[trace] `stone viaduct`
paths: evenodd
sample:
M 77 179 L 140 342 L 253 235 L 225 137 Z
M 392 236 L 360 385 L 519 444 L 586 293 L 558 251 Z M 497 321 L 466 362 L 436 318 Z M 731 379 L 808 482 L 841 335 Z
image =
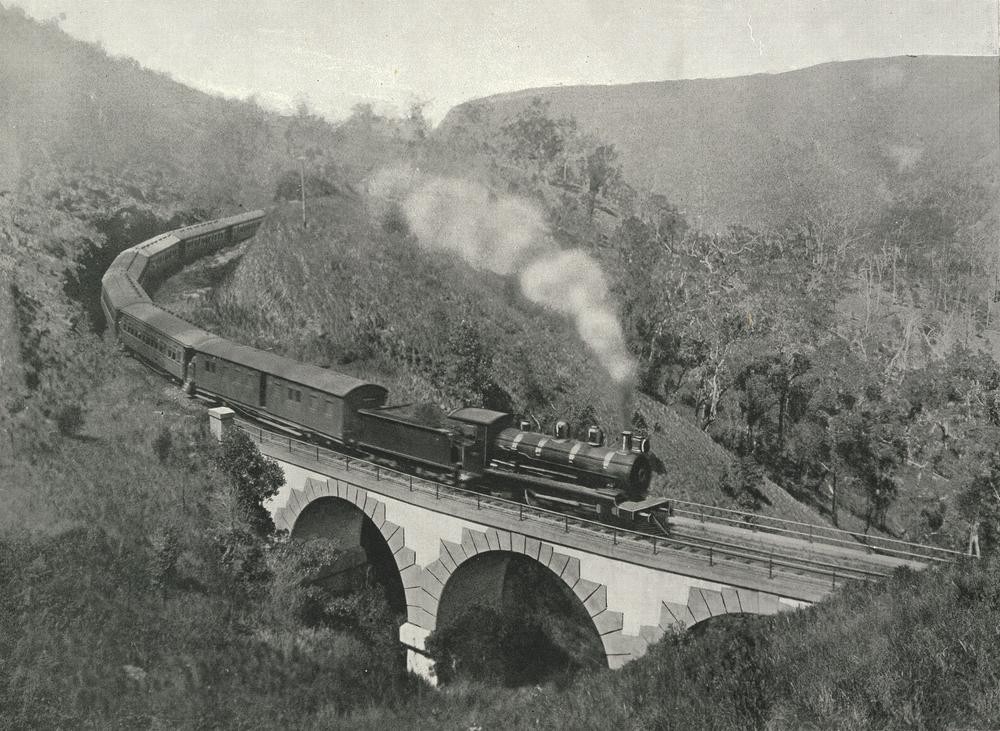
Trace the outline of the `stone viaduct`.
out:
M 582 607 L 603 647 L 609 668 L 617 668 L 640 656 L 666 632 L 690 627 L 709 618 L 732 613 L 772 614 L 809 605 L 835 589 L 830 577 L 789 570 L 760 561 L 728 560 L 724 553 L 707 556 L 634 540 L 629 535 L 582 529 L 541 512 L 514 508 L 483 497 L 407 477 L 363 462 L 333 458 L 312 446 L 248 428 L 263 452 L 280 463 L 287 479 L 284 489 L 269 505 L 277 527 L 288 531 L 292 539 L 329 538 L 349 551 L 360 548 L 395 568 L 405 600 L 407 621 L 399 629 L 409 668 L 434 682 L 433 664 L 426 653 L 425 640 L 443 618 L 472 602 L 494 607 L 500 600 L 511 561 L 520 556 L 545 567 L 564 594 Z M 218 435 L 233 423 L 229 409 L 211 409 L 213 429 Z

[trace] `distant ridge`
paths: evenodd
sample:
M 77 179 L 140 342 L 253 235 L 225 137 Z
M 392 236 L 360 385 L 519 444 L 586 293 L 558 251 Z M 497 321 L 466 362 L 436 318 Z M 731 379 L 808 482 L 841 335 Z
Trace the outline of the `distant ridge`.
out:
M 891 199 L 908 179 L 930 175 L 970 176 L 997 192 L 1000 142 L 1000 62 L 997 57 L 910 56 L 826 63 L 795 71 L 728 78 L 643 82 L 621 85 L 549 87 L 502 94 L 462 104 L 449 112 L 438 129 L 445 132 L 471 103 L 487 107 L 489 124 L 500 125 L 536 96 L 549 102 L 552 116 L 574 116 L 582 127 L 615 144 L 621 154 L 627 176 L 632 182 L 665 194 L 706 227 L 720 227 L 728 224 L 777 225 L 794 213 L 832 197 L 840 206 L 863 206 Z

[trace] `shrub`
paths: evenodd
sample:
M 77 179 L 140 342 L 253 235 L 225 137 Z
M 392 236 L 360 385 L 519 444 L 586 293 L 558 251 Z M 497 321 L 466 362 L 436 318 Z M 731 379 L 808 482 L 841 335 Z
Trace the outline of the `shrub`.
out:
M 171 428 L 163 424 L 152 442 L 153 452 L 161 463 L 166 462 L 172 453 L 173 447 L 173 440 Z
M 55 410 L 53 416 L 60 434 L 64 436 L 75 436 L 82 430 L 84 423 L 84 410 L 82 405 L 78 403 L 66 403 L 58 406 Z
M 265 501 L 275 496 L 284 482 L 283 472 L 276 462 L 263 456 L 249 437 L 242 430 L 232 429 L 224 437 L 216 463 L 228 480 L 230 493 L 233 498 L 234 517 L 245 524 L 259 537 L 274 535 L 275 527 L 271 515 L 263 505 Z

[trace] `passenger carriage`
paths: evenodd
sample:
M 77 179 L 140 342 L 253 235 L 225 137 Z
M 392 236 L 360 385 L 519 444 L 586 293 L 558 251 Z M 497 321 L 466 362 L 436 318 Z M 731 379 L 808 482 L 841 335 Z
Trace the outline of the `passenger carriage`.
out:
M 340 443 L 349 443 L 356 440 L 359 428 L 358 411 L 365 408 L 377 408 L 385 403 L 388 393 L 384 387 L 318 367 L 299 363 L 288 358 L 217 338 L 200 346 L 193 362 L 194 384 L 197 392 L 216 397 L 255 413 L 262 413 Z

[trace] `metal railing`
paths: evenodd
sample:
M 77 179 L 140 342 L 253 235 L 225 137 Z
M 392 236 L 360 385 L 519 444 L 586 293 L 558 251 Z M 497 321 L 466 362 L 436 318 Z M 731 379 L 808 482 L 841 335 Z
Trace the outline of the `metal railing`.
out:
M 800 540 L 888 555 L 893 557 L 921 561 L 952 562 L 964 555 L 960 551 L 897 539 L 850 531 L 842 529 L 757 514 L 750 514 L 736 510 L 679 500 L 670 500 L 672 514 L 691 518 L 703 523 L 707 521 L 734 526 L 744 529 L 786 536 Z
M 304 456 L 347 473 L 359 473 L 441 501 L 448 501 L 478 510 L 489 510 L 552 530 L 577 534 L 590 540 L 615 546 L 615 550 L 634 555 L 656 555 L 666 550 L 678 551 L 695 560 L 706 561 L 711 566 L 726 564 L 744 569 L 752 566 L 773 578 L 776 572 L 829 581 L 835 587 L 838 580 L 871 580 L 886 577 L 890 570 L 861 568 L 837 562 L 835 556 L 828 561 L 782 554 L 780 550 L 758 549 L 719 540 L 653 534 L 562 513 L 418 477 L 267 430 L 238 418 L 236 425 L 261 444 L 271 444 L 285 449 L 292 455 Z M 368 489 L 346 478 L 333 478 L 363 490 Z M 699 504 L 684 502 L 686 509 Z M 793 521 L 783 521 L 791 524 L 809 526 Z M 785 531 L 797 534 L 801 531 Z

